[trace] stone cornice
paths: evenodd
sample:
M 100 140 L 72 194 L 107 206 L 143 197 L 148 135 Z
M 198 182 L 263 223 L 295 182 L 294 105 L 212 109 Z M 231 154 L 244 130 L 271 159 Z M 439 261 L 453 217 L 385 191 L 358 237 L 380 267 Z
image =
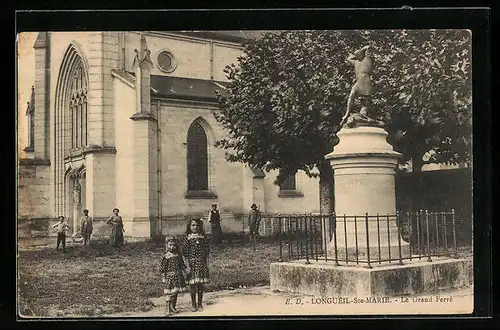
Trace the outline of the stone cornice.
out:
M 112 154 L 116 154 L 116 149 L 115 147 L 105 146 L 89 145 L 91 146 L 84 147 L 82 153 L 83 154 L 104 153 Z
M 156 122 L 158 120 L 150 113 L 135 113 L 129 118 L 135 121 L 148 120 Z
M 190 199 L 216 199 L 218 195 L 211 191 L 187 191 L 185 195 L 185 198 Z
M 278 194 L 279 197 L 286 198 L 298 197 L 302 197 L 305 195 L 301 192 L 296 190 L 280 190 Z
M 327 160 L 332 159 L 353 158 L 375 158 L 379 157 L 388 158 L 398 158 L 402 156 L 401 154 L 395 151 L 388 151 L 386 152 L 362 152 L 352 153 L 334 154 L 333 152 L 325 156 L 326 161 Z
M 31 165 L 50 166 L 50 164 L 51 164 L 49 160 L 46 160 L 37 158 L 33 159 L 26 158 L 22 158 L 20 159 L 19 160 L 19 164 L 22 165 Z
M 85 147 L 77 149 L 71 150 L 69 154 L 64 157 L 64 159 L 68 159 L 77 157 L 81 157 L 87 154 L 101 153 L 116 154 L 116 149 L 115 147 L 103 146 L 94 145 L 90 145 Z

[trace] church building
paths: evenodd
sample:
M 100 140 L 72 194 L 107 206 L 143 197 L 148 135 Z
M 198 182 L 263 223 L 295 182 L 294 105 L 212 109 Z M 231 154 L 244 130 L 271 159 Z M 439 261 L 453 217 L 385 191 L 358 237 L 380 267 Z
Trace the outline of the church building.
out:
M 134 237 L 151 237 L 160 233 L 176 235 L 184 232 L 186 220 L 192 217 L 206 217 L 213 203 L 221 210 L 223 232 L 242 232 L 248 227 L 246 215 L 255 202 L 263 213 L 302 213 L 319 212 L 319 182 L 300 172 L 280 186 L 274 184 L 277 172 L 265 173 L 242 164 L 226 162 L 224 150 L 215 147 L 215 142 L 226 134 L 215 119 L 214 113 L 218 108 L 216 92 L 224 93 L 226 77 L 223 71 L 226 65 L 237 62 L 237 58 L 242 55 L 242 43 L 245 39 L 258 37 L 260 33 L 251 31 L 149 32 L 39 32 L 33 47 L 35 62 L 34 82 L 26 112 L 27 134 L 24 151 L 19 160 L 18 218 L 20 228 L 25 222 L 35 227 L 46 228 L 60 215 L 64 215 L 74 229 L 78 229 L 78 220 L 87 208 L 97 224 L 111 215 L 114 208 L 118 208 L 123 219 L 126 235 Z

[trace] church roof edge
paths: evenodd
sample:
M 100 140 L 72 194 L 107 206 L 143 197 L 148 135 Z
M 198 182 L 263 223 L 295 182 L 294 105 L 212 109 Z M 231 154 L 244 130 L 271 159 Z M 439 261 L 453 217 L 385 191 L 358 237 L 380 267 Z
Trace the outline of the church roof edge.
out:
M 210 38 L 223 41 L 235 42 L 240 43 L 249 40 L 259 38 L 263 33 L 262 31 L 250 30 L 207 30 L 203 31 L 184 31 L 174 32 L 181 34 L 191 36 L 195 36 L 206 38 Z
M 217 92 L 224 93 L 224 89 L 220 87 L 225 85 L 223 82 L 182 77 L 177 77 L 157 75 L 151 75 L 151 91 L 153 95 L 163 97 L 180 99 L 197 100 L 211 102 L 217 102 Z M 129 72 L 122 70 L 112 69 L 112 74 L 116 77 L 132 87 L 135 87 L 135 77 L 134 73 Z

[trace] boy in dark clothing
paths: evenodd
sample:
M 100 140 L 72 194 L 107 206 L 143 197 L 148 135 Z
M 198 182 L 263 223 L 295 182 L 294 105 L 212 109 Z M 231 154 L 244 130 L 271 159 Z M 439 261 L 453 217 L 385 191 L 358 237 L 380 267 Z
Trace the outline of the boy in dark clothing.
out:
M 84 245 L 89 245 L 91 236 L 93 229 L 93 222 L 92 218 L 88 215 L 89 211 L 86 209 L 83 211 L 84 215 L 81 220 L 81 235 L 83 236 L 84 240 Z
M 56 250 L 60 249 L 59 248 L 59 246 L 62 242 L 63 251 L 66 251 L 66 231 L 71 227 L 65 223 L 64 220 L 64 216 L 59 216 L 59 223 L 56 224 L 51 228 L 56 229 L 57 233 L 57 243 Z
M 261 214 L 257 207 L 255 203 L 251 205 L 251 210 L 248 218 L 250 229 L 249 236 L 250 234 L 250 240 L 251 240 L 259 235 L 258 230 L 259 232 L 259 226 L 261 219 Z
M 212 204 L 212 209 L 209 213 L 208 218 L 209 223 L 210 221 L 214 243 L 218 244 L 221 243 L 222 239 L 222 231 L 220 223 L 221 222 L 220 213 L 218 209 L 217 208 L 217 204 Z

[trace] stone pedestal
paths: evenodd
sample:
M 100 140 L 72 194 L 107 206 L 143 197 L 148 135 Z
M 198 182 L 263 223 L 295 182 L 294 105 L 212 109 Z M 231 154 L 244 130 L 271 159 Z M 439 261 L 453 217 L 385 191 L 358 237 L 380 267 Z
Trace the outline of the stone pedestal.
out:
M 388 133 L 382 128 L 376 127 L 363 126 L 354 128 L 343 128 L 338 132 L 339 142 L 334 148 L 333 152 L 325 156 L 330 163 L 334 172 L 335 212 L 337 216 L 336 231 L 337 253 L 343 258 L 348 254 L 351 261 L 357 253 L 359 259 L 367 260 L 367 246 L 370 246 L 370 260 L 388 259 L 390 254 L 391 259 L 398 259 L 400 247 L 403 257 L 409 255 L 409 245 L 398 234 L 396 211 L 394 175 L 400 153 L 394 151 L 392 147 L 386 140 Z M 334 236 L 329 247 L 329 255 L 334 256 Z
M 278 262 L 270 264 L 270 282 L 271 290 L 276 291 L 300 293 L 317 297 L 356 297 L 360 298 L 381 297 L 386 297 L 421 293 L 434 291 L 455 289 L 473 284 L 473 274 L 472 260 L 460 259 L 435 258 L 432 262 L 421 260 L 406 261 L 406 265 L 388 264 L 371 268 L 344 266 L 335 266 L 333 262 L 315 261 L 311 259 L 310 264 L 306 264 L 304 259 L 293 262 Z

